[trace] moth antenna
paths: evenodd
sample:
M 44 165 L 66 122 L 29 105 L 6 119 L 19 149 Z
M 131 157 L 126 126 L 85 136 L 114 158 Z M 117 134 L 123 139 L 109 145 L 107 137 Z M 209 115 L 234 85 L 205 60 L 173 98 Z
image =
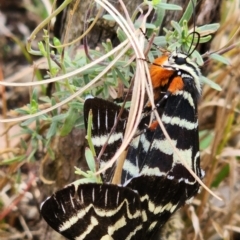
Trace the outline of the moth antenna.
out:
M 193 0 L 191 0 L 192 5 L 193 9 L 193 32 L 188 35 L 188 37 L 192 35 L 193 35 L 192 40 L 190 45 L 189 50 L 187 54 L 187 58 L 188 56 L 189 58 L 196 49 L 197 48 L 200 41 L 200 35 L 196 30 L 196 17 L 195 6 Z M 195 35 L 197 35 L 197 42 L 194 48 L 193 49 L 192 51 L 191 48 L 192 48 L 194 41 Z

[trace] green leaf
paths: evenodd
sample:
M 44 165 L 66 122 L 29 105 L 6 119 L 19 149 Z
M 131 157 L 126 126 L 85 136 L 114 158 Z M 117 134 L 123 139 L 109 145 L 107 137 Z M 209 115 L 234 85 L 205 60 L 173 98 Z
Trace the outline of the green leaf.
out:
M 50 128 L 49 128 L 47 133 L 46 138 L 49 139 L 54 136 L 55 136 L 57 132 L 57 128 L 58 124 L 56 121 L 53 121 L 50 126 Z
M 204 63 L 202 58 L 198 51 L 194 51 L 191 56 L 192 59 L 196 60 L 196 61 L 198 65 L 199 66 L 203 66 Z
M 58 46 L 61 46 L 61 43 L 59 39 L 55 37 L 53 37 L 53 43 L 55 47 L 56 45 L 58 54 L 62 54 L 63 48 Z
M 178 22 L 172 20 L 171 23 L 171 24 L 177 32 L 180 37 L 182 34 L 182 28 L 179 24 Z
M 109 85 L 105 84 L 103 86 L 103 93 L 106 98 L 110 97 L 109 96 L 109 91 L 108 86 Z
M 38 92 L 37 88 L 34 88 L 31 96 L 31 100 L 35 100 L 36 103 L 38 100 Z
M 55 122 L 60 122 L 64 120 L 64 118 L 65 120 L 68 115 L 67 113 L 62 113 L 64 114 L 59 114 L 53 117 L 52 118 L 52 122 L 57 121 Z
M 95 172 L 96 172 L 96 167 L 95 160 L 93 156 L 92 152 L 89 148 L 85 148 L 85 156 L 88 166 L 90 170 L 90 171 Z
M 118 76 L 126 87 L 129 87 L 130 85 L 127 79 L 126 78 L 125 74 L 124 76 L 117 68 L 115 69 Z
M 51 159 L 55 159 L 55 153 L 51 147 L 47 147 L 47 151 Z
M 209 42 L 212 38 L 212 36 L 210 35 L 202 37 L 201 37 L 199 41 L 199 43 L 204 43 Z M 194 41 L 195 43 L 195 40 Z
M 152 0 L 152 4 L 153 6 L 158 5 L 161 3 L 161 0 Z M 148 3 L 151 3 L 149 0 Z
M 21 138 L 20 139 L 20 144 L 22 148 L 26 151 L 28 147 L 27 143 Z
M 163 1 L 158 1 L 158 3 L 154 3 L 153 1 L 153 5 L 156 10 L 156 19 L 153 23 L 157 28 L 161 28 L 165 14 L 166 10 L 165 12 L 165 9 L 161 8 L 159 5 L 159 3 L 162 3 L 160 2 L 164 3 L 167 1 L 165 0 L 161 0 Z M 150 31 L 150 34 L 154 33 L 152 32 L 154 31 Z
M 73 128 L 77 118 L 78 118 L 79 114 L 75 109 L 70 107 L 70 108 L 67 113 L 67 116 L 61 130 L 60 135 L 61 136 L 65 136 L 70 133 Z
M 26 159 L 26 156 L 25 155 L 21 155 L 16 157 L 15 157 L 1 161 L 0 164 L 0 166 L 4 165 L 8 165 L 19 162 L 24 161 L 22 160 Z
M 207 84 L 212 88 L 218 91 L 222 91 L 222 89 L 218 84 L 207 78 L 203 76 L 201 76 L 201 81 L 206 84 Z
M 59 110 L 55 109 L 53 110 L 52 111 L 52 115 L 54 116 L 58 115 L 58 111 Z M 55 97 L 54 99 L 52 96 L 51 101 L 52 106 L 55 106 L 56 104 L 56 102 Z
M 210 55 L 210 58 L 218 61 L 224 64 L 229 65 L 230 63 L 230 61 L 226 58 L 223 56 L 216 53 L 214 53 Z
M 38 42 L 38 47 L 42 55 L 42 56 L 47 57 L 47 53 L 45 49 L 45 47 L 42 41 Z
M 113 69 L 112 67 L 111 71 L 111 75 L 110 82 L 117 83 L 117 74 L 114 67 Z
M 116 22 L 115 18 L 111 17 L 113 16 L 109 14 L 106 14 L 101 17 L 104 19 L 110 21 Z
M 77 184 L 83 183 L 87 183 L 91 182 L 96 183 L 96 182 L 98 183 L 102 183 L 102 181 L 100 175 L 96 175 L 95 172 L 89 171 L 83 172 L 85 171 L 83 171 L 79 168 L 75 167 L 75 174 L 77 174 L 83 176 L 84 178 L 78 180 L 73 183 L 79 183 Z
M 153 42 L 155 42 L 153 43 L 160 47 L 165 46 L 166 46 L 167 42 L 166 41 L 166 37 L 164 36 L 159 36 L 155 37 Z
M 106 47 L 105 51 L 108 52 L 110 52 L 113 48 L 113 46 L 111 40 L 109 39 L 110 40 L 106 40 Z M 114 57 L 113 55 L 109 56 L 108 60 L 109 59 L 111 61 L 112 61 Z
M 81 102 L 77 102 L 75 101 L 68 104 L 75 109 L 76 109 L 81 112 L 83 111 L 83 103 Z
M 166 3 L 160 2 L 162 3 L 158 3 L 157 6 L 163 9 L 168 10 L 180 10 L 181 12 L 182 8 L 183 7 L 173 4 Z
M 119 27 L 117 30 L 117 36 L 120 41 L 120 42 L 124 42 L 127 38 L 126 34 L 122 31 L 124 30 L 121 30 Z
M 33 135 L 34 131 L 32 129 L 28 128 L 25 126 L 23 126 L 21 130 L 21 134 L 26 134 Z
M 201 139 L 200 144 L 200 150 L 204 150 L 208 148 L 210 145 L 214 137 L 214 136 L 210 131 L 202 130 L 204 131 L 200 131 L 199 134 L 199 138 Z
M 28 161 L 32 161 L 36 159 L 35 158 L 34 156 L 37 151 L 37 145 L 36 148 L 31 151 L 27 158 Z
M 88 142 L 88 144 L 93 155 L 94 156 L 96 156 L 96 154 L 92 140 L 92 120 L 93 116 L 92 114 L 92 110 L 91 108 L 88 114 L 87 130 L 87 134 L 86 138 Z
M 177 49 L 180 49 L 181 48 L 181 44 L 177 42 L 174 43 L 170 45 L 169 45 L 168 49 L 171 51 L 173 51 Z
M 196 6 L 196 4 L 197 0 L 192 0 L 191 2 L 190 0 L 185 11 L 183 15 L 182 16 L 182 17 L 179 22 L 180 25 L 182 25 L 184 20 L 186 20 L 188 22 L 192 16 L 193 12 L 193 5 Z
M 199 27 L 197 27 L 197 31 L 200 33 L 202 33 L 206 32 L 206 34 L 211 34 L 215 32 L 219 29 L 220 25 L 219 23 L 215 23 L 211 24 L 207 24 Z
M 16 112 L 20 114 L 25 115 L 29 114 L 29 111 L 28 110 L 17 108 L 19 109 L 15 109 L 15 113 Z
M 47 103 L 51 103 L 51 99 L 47 96 L 40 96 L 39 99 L 40 100 L 43 102 Z
M 222 181 L 224 181 L 229 174 L 230 170 L 229 164 L 228 164 L 221 169 L 221 170 L 216 176 L 211 186 L 211 187 L 215 187 L 217 188 Z
M 152 23 L 146 23 L 145 25 L 146 29 L 154 29 L 152 30 L 156 29 L 156 25 Z
M 33 117 L 35 118 L 30 118 L 20 124 L 21 127 L 25 127 L 26 125 L 26 127 L 30 125 L 30 124 L 34 122 L 39 118 Z
M 83 115 L 81 116 L 77 119 L 77 120 L 75 124 L 75 127 L 81 129 L 85 129 L 85 127 Z
M 34 99 L 32 99 L 30 103 L 30 114 L 33 114 L 37 112 L 38 110 L 38 101 L 37 101 Z

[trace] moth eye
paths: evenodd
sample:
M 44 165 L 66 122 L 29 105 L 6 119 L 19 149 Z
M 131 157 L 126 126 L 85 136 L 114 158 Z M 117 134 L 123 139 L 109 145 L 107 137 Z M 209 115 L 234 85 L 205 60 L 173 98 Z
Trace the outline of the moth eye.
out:
M 176 64 L 181 65 L 185 64 L 186 62 L 186 58 L 181 57 L 177 57 L 177 55 L 174 59 Z

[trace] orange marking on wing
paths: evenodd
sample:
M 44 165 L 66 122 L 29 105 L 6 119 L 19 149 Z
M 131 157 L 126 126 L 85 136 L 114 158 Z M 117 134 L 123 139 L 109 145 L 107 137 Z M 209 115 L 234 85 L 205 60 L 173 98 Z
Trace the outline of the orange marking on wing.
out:
M 157 129 L 155 128 L 157 128 L 159 124 L 158 125 L 158 121 L 153 121 L 149 127 L 150 130 L 153 131 Z
M 170 77 L 173 75 L 174 71 L 172 70 L 165 69 L 160 66 L 160 64 L 161 65 L 168 60 L 168 56 L 162 56 L 158 58 L 157 57 L 154 61 L 154 64 L 158 64 L 157 65 L 151 65 L 150 68 L 150 74 L 152 82 L 153 88 L 153 89 L 164 86 L 165 85 L 168 83 Z
M 169 86 L 168 91 L 172 93 L 176 92 L 178 90 L 182 90 L 184 88 L 184 84 L 182 78 L 180 76 L 176 76 L 178 77 L 175 77 L 172 81 Z

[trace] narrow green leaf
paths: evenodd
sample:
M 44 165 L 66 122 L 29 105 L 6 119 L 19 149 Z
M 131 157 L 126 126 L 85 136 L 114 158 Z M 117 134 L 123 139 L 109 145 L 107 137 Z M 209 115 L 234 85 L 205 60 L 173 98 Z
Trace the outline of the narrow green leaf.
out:
M 112 67 L 111 72 L 112 76 L 111 77 L 111 81 L 109 82 L 113 83 L 117 83 L 117 74 L 114 67 L 113 69 Z
M 219 173 L 218 173 L 213 182 L 211 186 L 211 187 L 215 187 L 217 188 L 222 181 L 224 181 L 229 174 L 230 170 L 229 164 L 227 164 L 227 165 L 223 167 Z
M 28 146 L 26 142 L 21 138 L 20 139 L 20 143 L 21 147 L 25 150 L 27 150 Z
M 47 55 L 47 53 L 44 45 L 42 41 L 38 42 L 38 47 L 42 55 L 42 56 L 46 57 Z
M 90 171 L 95 172 L 96 172 L 96 169 L 95 160 L 91 150 L 89 148 L 85 148 L 85 156 L 88 166 L 90 170 Z
M 117 69 L 115 69 L 118 76 L 126 87 L 129 87 L 130 85 L 127 79 L 126 80 L 126 76 L 122 74 L 119 70 L 120 69 L 115 68 Z
M 183 15 L 182 16 L 182 17 L 179 22 L 180 25 L 182 25 L 184 20 L 186 20 L 188 22 L 192 16 L 193 10 L 193 6 L 197 6 L 196 5 L 197 0 L 191 0 L 193 1 L 189 1 L 188 5 Z
M 29 114 L 29 111 L 28 110 L 17 108 L 19 109 L 15 109 L 14 111 L 20 114 L 25 115 Z
M 210 35 L 202 37 L 201 37 L 199 41 L 199 43 L 204 43 L 209 42 L 212 38 L 212 36 Z M 194 41 L 195 43 L 195 40 Z
M 35 157 L 34 156 L 37 150 L 37 145 L 36 148 L 33 149 L 30 153 L 27 158 L 27 161 L 34 161 L 35 159 Z
M 215 32 L 219 29 L 220 25 L 219 23 L 215 23 L 211 24 L 207 24 L 199 27 L 197 27 L 197 31 L 200 33 L 204 33 L 205 32 L 208 34 L 214 33 Z
M 55 115 L 57 116 L 52 117 L 52 121 L 55 122 L 53 121 L 59 122 L 63 121 L 68 115 L 67 113 L 62 113 L 64 114 Z
M 124 42 L 127 38 L 126 34 L 119 28 L 118 28 L 117 32 L 117 36 L 120 41 L 120 42 Z
M 30 118 L 26 120 L 19 125 L 22 127 L 29 126 L 29 125 L 34 122 L 39 118 L 33 117 L 35 118 Z
M 24 161 L 22 160 L 26 159 L 26 156 L 25 155 L 21 155 L 16 157 L 15 157 L 1 161 L 0 164 L 0 166 L 4 165 L 8 165 L 19 162 Z
M 160 47 L 165 46 L 166 46 L 167 41 L 166 43 L 166 37 L 164 36 L 158 36 L 154 38 L 154 44 L 155 44 Z
M 92 110 L 91 108 L 88 114 L 88 120 L 87 124 L 88 122 L 87 129 L 87 136 L 86 138 L 88 142 L 88 144 L 92 153 L 95 158 L 96 154 L 93 143 L 92 142 L 92 120 L 93 116 L 92 114 Z
M 32 129 L 28 128 L 25 126 L 23 128 L 22 126 L 21 133 L 22 134 L 27 134 L 32 135 L 34 133 Z
M 146 23 L 145 27 L 147 28 L 145 29 L 154 29 L 152 30 L 156 29 L 156 25 L 152 23 Z
M 200 55 L 198 51 L 194 51 L 191 56 L 191 58 L 195 60 L 197 62 L 198 66 L 203 66 L 204 62 L 201 55 Z
M 218 61 L 224 64 L 229 65 L 230 63 L 230 61 L 226 58 L 223 56 L 216 53 L 214 53 L 210 55 L 210 58 Z
M 153 1 L 153 5 L 156 10 L 156 19 L 153 23 L 156 27 L 160 29 L 162 26 L 163 21 L 165 14 L 166 10 L 165 9 L 160 7 L 159 5 L 160 1 L 158 3 L 154 4 L 154 3 Z M 165 0 L 163 0 L 160 2 L 164 3 L 167 1 Z M 154 31 L 150 31 L 149 34 L 152 34 L 153 32 Z
M 77 120 L 75 124 L 75 127 L 80 129 L 84 129 L 85 128 L 84 119 L 83 115 L 81 115 Z
M 158 3 L 157 6 L 163 9 L 168 10 L 180 10 L 181 12 L 182 8 L 183 7 L 173 4 L 166 3 L 160 2 L 162 3 Z
M 152 2 L 153 6 L 158 5 L 161 3 L 161 0 L 152 0 Z M 150 1 L 150 3 L 151 3 L 151 2 Z
M 61 46 L 61 43 L 59 39 L 55 37 L 53 37 L 53 43 L 55 47 L 56 45 L 58 54 L 62 54 L 63 48 L 58 46 Z
M 47 147 L 47 151 L 51 159 L 55 159 L 55 153 L 51 147 Z
M 33 114 L 37 112 L 38 110 L 38 101 L 34 100 L 36 99 L 31 99 L 30 106 L 30 113 Z
M 171 24 L 177 32 L 180 37 L 182 34 L 182 28 L 179 24 L 178 22 L 172 20 L 171 23 Z
M 58 115 L 58 111 L 59 110 L 55 109 L 53 110 L 52 111 L 52 115 L 54 116 Z M 56 104 L 56 102 L 55 97 L 54 99 L 52 96 L 51 101 L 52 106 L 55 106 Z
M 78 180 L 73 183 L 87 183 L 91 182 L 96 183 L 96 182 L 98 183 L 102 183 L 101 177 L 100 176 L 95 174 L 95 172 L 89 171 L 83 172 L 85 171 L 83 171 L 79 168 L 75 167 L 75 174 L 77 174 L 83 176 L 84 178 Z
M 49 139 L 54 136 L 55 136 L 57 132 L 57 128 L 58 124 L 56 121 L 53 121 L 50 126 L 50 128 L 49 128 L 47 133 L 46 138 Z
M 47 103 L 51 103 L 51 99 L 47 96 L 40 96 L 39 99 L 40 100 L 43 102 Z
M 67 116 L 61 130 L 60 134 L 61 136 L 65 136 L 71 132 L 72 128 L 73 128 L 77 118 L 78 118 L 79 113 L 73 108 L 70 107 L 69 111 L 67 112 Z
M 38 92 L 37 88 L 34 88 L 31 96 L 31 100 L 35 100 L 35 102 L 38 102 Z
M 218 91 L 222 91 L 222 89 L 218 84 L 207 78 L 203 76 L 201 76 L 201 81 L 206 84 L 207 84 L 212 88 Z
M 116 22 L 116 19 L 115 21 L 116 18 L 113 18 L 112 15 L 108 14 L 106 14 L 101 17 L 104 19 L 110 21 Z
M 209 147 L 214 137 L 214 133 L 213 135 L 210 131 L 202 130 L 204 131 L 200 131 L 199 134 L 200 140 L 201 138 L 200 145 L 200 150 L 204 150 Z

